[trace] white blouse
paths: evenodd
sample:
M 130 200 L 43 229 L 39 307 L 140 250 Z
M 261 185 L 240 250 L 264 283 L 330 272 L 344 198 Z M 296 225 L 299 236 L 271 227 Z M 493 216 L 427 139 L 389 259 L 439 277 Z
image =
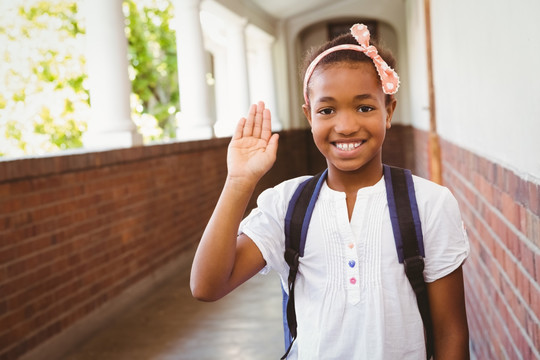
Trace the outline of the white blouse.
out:
M 334 191 L 324 184 L 315 207 L 308 231 L 304 255 L 301 259 L 295 287 L 295 301 L 299 335 L 287 359 L 425 359 L 425 346 L 422 322 L 414 293 L 398 260 L 387 202 L 384 178 L 376 184 L 359 190 L 350 223 L 348 217 L 345 193 Z M 424 277 L 427 282 L 432 282 L 449 274 L 461 265 L 469 254 L 469 244 L 462 222 L 457 202 L 448 189 L 415 176 L 414 181 L 426 252 Z M 242 223 L 239 230 L 253 240 L 260 250 L 267 264 L 262 273 L 273 270 L 278 272 L 286 290 L 289 268 L 284 259 L 284 220 L 289 201 L 296 188 L 307 177 L 300 177 L 282 183 L 262 193 L 258 199 L 258 206 Z

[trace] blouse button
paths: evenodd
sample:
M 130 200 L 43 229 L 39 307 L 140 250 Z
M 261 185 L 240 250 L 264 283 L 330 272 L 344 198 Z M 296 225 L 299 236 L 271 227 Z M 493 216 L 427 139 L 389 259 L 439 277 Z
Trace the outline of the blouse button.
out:
M 350 283 L 353 285 L 355 285 L 357 280 L 355 279 L 357 278 L 354 277 L 350 278 Z
M 350 249 L 353 249 L 355 245 L 353 244 L 355 243 L 349 243 L 348 246 Z
M 348 263 L 348 265 L 352 268 L 354 268 L 356 263 L 354 260 L 350 260 Z

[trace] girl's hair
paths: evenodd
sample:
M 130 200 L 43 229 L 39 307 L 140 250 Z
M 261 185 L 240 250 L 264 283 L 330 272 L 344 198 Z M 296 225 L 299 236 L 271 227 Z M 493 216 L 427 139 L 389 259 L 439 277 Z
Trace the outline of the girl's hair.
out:
M 358 45 L 357 41 L 351 33 L 345 33 L 329 41 L 318 47 L 313 48 L 308 51 L 304 59 L 301 72 L 301 79 L 304 79 L 307 69 L 317 56 L 328 49 L 329 49 L 338 45 L 347 44 Z M 366 62 L 373 65 L 373 60 L 363 53 L 358 51 L 350 50 L 341 50 L 330 53 L 322 59 L 321 59 L 316 68 L 327 66 L 328 64 L 345 62 L 350 63 L 355 63 Z M 392 54 L 388 49 L 382 48 L 378 45 L 376 41 L 372 40 L 369 42 L 376 47 L 380 56 L 391 68 L 395 68 L 396 61 Z M 393 95 L 386 95 L 386 104 L 389 104 L 393 98 Z

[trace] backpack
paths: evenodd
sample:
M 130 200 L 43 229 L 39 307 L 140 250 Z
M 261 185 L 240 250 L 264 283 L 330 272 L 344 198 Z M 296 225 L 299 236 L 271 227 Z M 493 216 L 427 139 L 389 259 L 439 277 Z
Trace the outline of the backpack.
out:
M 409 170 L 383 165 L 384 176 L 390 215 L 399 262 L 404 264 L 404 271 L 415 293 L 425 332 L 427 360 L 433 355 L 433 332 L 426 285 L 423 278 L 424 262 L 424 254 L 423 238 L 412 176 Z M 284 257 L 289 266 L 288 287 L 288 294 L 282 286 L 283 300 L 283 317 L 284 335 L 286 354 L 280 359 L 285 360 L 291 349 L 297 334 L 297 326 L 294 302 L 294 286 L 300 258 L 304 255 L 306 237 L 314 207 L 328 170 L 326 170 L 304 181 L 298 186 L 289 203 L 285 219 L 285 250 Z

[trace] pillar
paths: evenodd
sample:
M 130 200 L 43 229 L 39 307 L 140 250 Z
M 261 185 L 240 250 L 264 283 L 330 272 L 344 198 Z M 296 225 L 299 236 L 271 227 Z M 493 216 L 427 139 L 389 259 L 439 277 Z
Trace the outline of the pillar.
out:
M 128 54 L 127 41 L 124 28 L 125 21 L 122 9 L 122 0 L 89 0 L 84 3 L 84 10 L 86 17 L 86 51 L 91 110 L 91 115 L 87 131 L 83 137 L 83 143 L 86 148 L 130 147 L 142 144 L 142 138 L 131 118 L 130 100 L 131 88 L 128 72 Z
M 210 89 L 206 80 L 206 56 L 204 48 L 200 16 L 200 0 L 174 0 L 173 4 L 175 8 L 175 18 L 180 98 L 180 112 L 177 116 L 177 138 L 181 140 L 192 140 L 207 139 L 213 137 L 213 121 L 211 116 Z
M 273 56 L 273 51 L 274 37 L 268 34 L 257 27 L 253 26 L 248 26 L 248 42 L 249 62 L 250 86 L 251 98 L 255 101 L 261 100 L 265 102 L 267 108 L 271 111 L 272 117 L 272 131 L 280 131 L 283 127 L 278 116 L 277 106 Z
M 250 105 L 250 97 L 248 71 L 246 43 L 246 39 L 245 32 L 247 23 L 247 19 L 230 15 L 227 20 L 226 35 L 226 59 L 227 79 L 226 92 L 227 116 L 219 118 L 215 126 L 216 135 L 221 136 L 228 136 L 232 135 L 237 123 L 240 118 L 246 116 Z

